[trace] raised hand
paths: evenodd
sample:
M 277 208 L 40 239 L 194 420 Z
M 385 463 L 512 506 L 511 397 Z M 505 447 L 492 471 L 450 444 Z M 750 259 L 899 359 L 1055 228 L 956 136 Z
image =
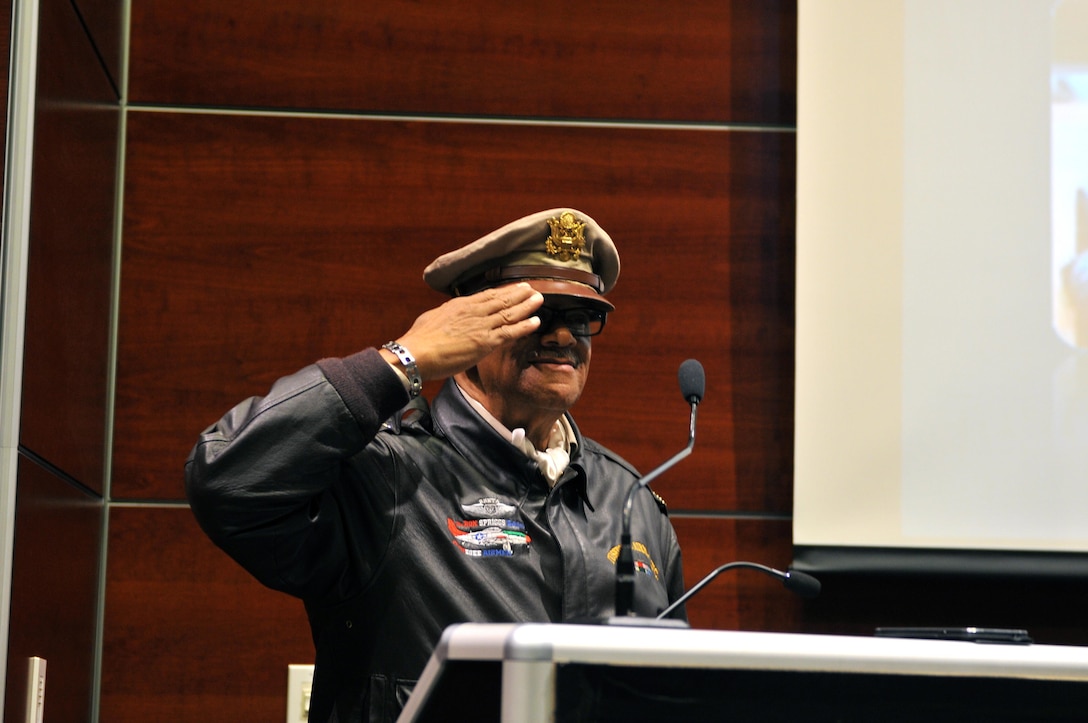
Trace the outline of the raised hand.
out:
M 396 340 L 415 356 L 419 373 L 424 380 L 448 377 L 471 367 L 505 342 L 532 334 L 540 326 L 540 319 L 532 314 L 543 304 L 544 297 L 524 282 L 485 290 L 469 296 L 456 297 L 420 315 L 406 333 Z

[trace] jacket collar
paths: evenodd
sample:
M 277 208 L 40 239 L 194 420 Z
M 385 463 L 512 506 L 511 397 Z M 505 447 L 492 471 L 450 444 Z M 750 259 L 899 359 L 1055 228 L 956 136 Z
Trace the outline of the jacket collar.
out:
M 546 489 L 547 485 L 535 462 L 512 444 L 474 410 L 454 380 L 449 378 L 431 404 L 434 433 L 444 438 L 463 457 L 480 469 L 498 468 L 501 473 L 494 476 L 495 483 L 500 485 L 513 476 L 509 473 L 514 470 L 520 471 L 519 477 L 529 484 L 540 484 Z M 580 497 L 593 509 L 588 496 L 585 471 L 582 463 L 584 440 L 572 417 L 567 413 L 565 418 L 573 433 L 570 464 L 554 488 L 573 483 Z M 505 490 L 512 493 L 516 490 Z

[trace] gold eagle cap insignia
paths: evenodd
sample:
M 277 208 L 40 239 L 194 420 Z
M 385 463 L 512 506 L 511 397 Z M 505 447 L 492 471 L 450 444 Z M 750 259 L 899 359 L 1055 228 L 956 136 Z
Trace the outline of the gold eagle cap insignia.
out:
M 549 219 L 548 223 L 551 229 L 551 234 L 546 241 L 546 249 L 548 254 L 564 262 L 577 261 L 585 247 L 585 239 L 584 235 L 585 223 L 581 221 L 571 212 L 564 212 L 557 217 Z

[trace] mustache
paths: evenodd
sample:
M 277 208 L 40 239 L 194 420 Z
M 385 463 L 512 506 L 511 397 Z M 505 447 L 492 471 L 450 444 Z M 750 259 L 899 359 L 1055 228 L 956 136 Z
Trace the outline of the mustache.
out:
M 527 363 L 544 362 L 567 363 L 576 368 L 580 366 L 583 362 L 582 356 L 573 348 L 559 348 L 553 349 L 539 348 L 530 351 L 527 356 Z

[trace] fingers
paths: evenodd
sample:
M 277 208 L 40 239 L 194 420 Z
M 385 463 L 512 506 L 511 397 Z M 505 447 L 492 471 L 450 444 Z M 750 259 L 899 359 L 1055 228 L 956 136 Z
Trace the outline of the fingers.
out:
M 533 333 L 538 329 L 541 323 L 539 317 L 535 316 L 531 316 L 523 320 L 512 324 L 507 324 L 496 329 L 496 332 L 499 336 L 502 342 L 505 342 L 523 337 Z
M 518 324 L 532 317 L 533 313 L 543 304 L 544 297 L 525 282 L 486 290 L 468 298 L 477 300 L 498 328 Z
M 415 355 L 420 373 L 425 379 L 449 376 L 472 366 L 503 343 L 529 335 L 539 328 L 540 320 L 534 313 L 543 303 L 543 296 L 524 282 L 482 291 L 471 296 L 454 298 L 444 304 L 421 315 L 406 334 L 398 340 Z
M 504 328 L 513 336 L 509 338 L 516 338 L 531 332 L 539 327 L 540 321 L 535 312 L 543 305 L 544 299 L 543 295 L 533 289 L 526 284 L 529 294 L 504 310 L 502 317 L 505 324 Z
M 496 344 L 530 334 L 538 328 L 540 322 L 535 313 L 543 303 L 545 297 L 524 283 L 485 290 L 469 297 L 464 297 L 464 302 L 472 306 L 474 313 L 478 313 L 482 326 L 486 331 L 494 333 L 494 339 L 481 340 L 482 342 Z

